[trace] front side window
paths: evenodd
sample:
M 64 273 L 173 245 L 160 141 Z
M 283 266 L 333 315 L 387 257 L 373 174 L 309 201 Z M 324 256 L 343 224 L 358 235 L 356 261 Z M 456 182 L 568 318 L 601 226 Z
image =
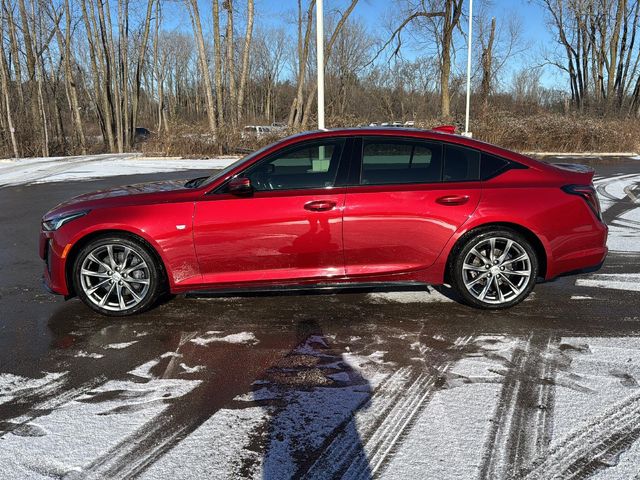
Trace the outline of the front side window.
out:
M 253 187 L 256 191 L 302 189 L 323 188 L 332 187 L 335 183 L 341 153 L 344 142 L 343 140 L 320 142 L 292 148 L 265 161 L 260 162 L 240 175 L 249 178 Z
M 441 147 L 438 143 L 383 140 L 365 140 L 363 147 L 362 166 L 360 184 L 367 185 L 399 184 L 418 183 L 428 183 L 441 181 Z

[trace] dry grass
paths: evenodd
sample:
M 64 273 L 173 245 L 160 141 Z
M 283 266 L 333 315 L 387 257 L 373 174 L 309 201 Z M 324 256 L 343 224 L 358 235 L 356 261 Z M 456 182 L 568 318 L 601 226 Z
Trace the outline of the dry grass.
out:
M 534 152 L 538 151 L 571 152 L 640 152 L 640 121 L 636 119 L 613 119 L 592 118 L 554 114 L 537 114 L 533 116 L 517 116 L 504 112 L 498 112 L 473 125 L 474 137 L 512 150 Z
M 278 140 L 288 134 L 264 136 L 259 139 L 253 138 L 243 138 L 239 129 L 223 128 L 219 129 L 216 137 L 212 136 L 207 126 L 197 125 L 193 126 L 183 125 L 172 125 L 169 133 L 154 134 L 144 141 L 138 144 L 137 148 L 147 155 L 176 156 L 207 158 L 221 155 L 246 153 Z

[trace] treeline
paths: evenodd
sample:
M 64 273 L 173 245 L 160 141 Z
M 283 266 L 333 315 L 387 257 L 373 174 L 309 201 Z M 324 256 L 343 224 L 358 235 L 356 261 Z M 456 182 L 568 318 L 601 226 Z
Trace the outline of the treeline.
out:
M 315 0 L 296 0 L 281 26 L 264 27 L 253 0 L 212 0 L 208 3 L 191 0 L 0 0 L 0 156 L 24 156 L 84 153 L 91 151 L 124 152 L 136 147 L 136 140 L 150 130 L 156 138 L 194 139 L 220 152 L 232 150 L 244 125 L 285 122 L 293 132 L 315 126 L 316 76 L 315 41 Z M 505 82 L 507 67 L 524 50 L 519 23 L 512 18 L 491 18 L 482 6 L 473 13 L 476 24 L 472 108 L 478 122 L 498 110 L 517 115 L 540 111 L 629 118 L 640 118 L 640 49 L 638 31 L 640 0 L 536 0 L 548 15 L 548 25 L 557 41 L 528 66 L 521 56 L 522 69 Z M 329 127 L 386 121 L 458 120 L 463 116 L 465 79 L 463 62 L 466 26 L 466 3 L 462 0 L 393 0 L 388 25 L 373 34 L 355 14 L 358 0 L 326 1 L 325 36 L 326 106 Z M 551 90 L 541 87 L 540 77 L 544 63 L 567 74 L 567 90 Z M 408 59 L 399 54 L 410 45 L 425 45 L 422 55 Z M 176 14 L 188 20 L 176 28 Z

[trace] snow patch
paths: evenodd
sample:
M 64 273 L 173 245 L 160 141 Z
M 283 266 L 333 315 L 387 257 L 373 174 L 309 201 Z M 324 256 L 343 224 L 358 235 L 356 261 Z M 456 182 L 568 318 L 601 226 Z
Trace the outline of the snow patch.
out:
M 190 340 L 191 342 L 201 346 L 205 346 L 211 343 L 218 342 L 222 342 L 238 344 L 257 344 L 258 341 L 254 334 L 250 332 L 241 332 L 220 337 L 215 334 L 219 332 L 207 332 L 208 336 L 204 337 L 197 337 Z
M 164 359 L 165 358 L 178 358 L 182 357 L 182 354 L 175 352 L 167 352 L 163 354 L 160 357 Z
M 115 343 L 104 346 L 103 348 L 108 349 L 116 349 L 118 350 L 127 348 L 132 345 L 138 342 L 139 341 L 133 341 L 129 342 Z
M 38 419 L 37 428 L 31 428 L 31 433 L 45 433 L 33 436 L 7 435 L 3 437 L 0 452 L 0 478 L 23 478 L 28 479 L 65 478 L 68 474 L 73 478 L 90 478 L 92 472 L 87 470 L 96 460 L 100 459 L 118 445 L 130 441 L 142 427 L 156 421 L 167 406 L 197 387 L 201 382 L 194 380 L 155 379 L 146 382 L 134 381 L 110 381 L 65 404 L 63 408 L 54 409 Z M 99 473 L 92 476 L 104 478 Z
M 0 165 L 0 186 L 5 186 L 37 183 L 60 182 L 125 175 L 146 174 L 187 170 L 216 170 L 225 168 L 238 159 L 238 157 L 221 157 L 210 159 L 152 158 L 147 158 L 134 154 L 105 154 L 70 157 L 26 158 L 8 161 L 3 161 Z
M 184 363 L 180 363 L 180 367 L 185 371 L 181 373 L 187 374 L 191 374 L 199 372 L 204 370 L 207 368 L 203 365 L 197 365 L 193 367 L 190 367 Z
M 61 372 L 57 373 L 46 373 L 42 378 L 29 378 L 11 374 L 10 373 L 0 374 L 0 404 L 9 402 L 20 396 L 31 393 L 36 390 L 42 393 L 48 391 L 52 391 L 59 387 L 61 382 L 68 372 Z
M 576 286 L 581 286 L 610 289 L 632 291 L 640 291 L 640 273 L 630 273 L 628 274 L 595 274 L 585 279 L 576 279 Z
M 406 292 L 377 292 L 367 294 L 367 299 L 372 303 L 423 303 L 446 302 L 452 302 L 452 300 L 433 289 L 428 290 L 430 291 Z
M 141 378 L 145 378 L 150 379 L 155 377 L 151 373 L 151 369 L 158 365 L 160 361 L 159 359 L 154 359 L 147 362 L 128 372 L 130 374 Z
M 88 358 L 99 359 L 104 357 L 104 355 L 103 354 L 95 353 L 89 353 L 85 351 L 81 350 L 74 355 L 74 357 L 81 358 Z

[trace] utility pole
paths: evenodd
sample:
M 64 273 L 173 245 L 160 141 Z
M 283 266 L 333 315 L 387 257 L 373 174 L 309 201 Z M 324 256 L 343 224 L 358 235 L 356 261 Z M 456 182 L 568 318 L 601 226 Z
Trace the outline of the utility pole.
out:
M 316 0 L 316 32 L 317 36 L 316 40 L 317 48 L 317 83 L 318 87 L 317 92 L 317 105 L 318 129 L 322 130 L 325 129 L 324 94 L 324 44 L 323 21 L 323 0 Z
M 469 130 L 470 105 L 471 85 L 471 59 L 472 37 L 472 16 L 473 0 L 469 0 L 469 8 L 468 31 L 468 44 L 467 67 L 466 103 L 465 126 L 465 130 L 463 133 L 464 136 L 470 137 L 473 135 Z

